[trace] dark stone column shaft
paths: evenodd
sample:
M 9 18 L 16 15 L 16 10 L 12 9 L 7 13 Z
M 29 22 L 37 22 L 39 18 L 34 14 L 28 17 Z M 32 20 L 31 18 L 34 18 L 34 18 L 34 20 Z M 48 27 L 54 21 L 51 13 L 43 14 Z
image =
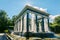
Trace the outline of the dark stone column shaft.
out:
M 39 25 L 37 17 L 37 15 L 35 15 L 36 17 L 36 28 L 37 30 L 35 31 L 39 32 Z
M 27 13 L 27 23 L 26 21 L 27 25 L 27 35 L 26 36 L 28 40 L 29 38 L 29 13 Z
M 45 32 L 44 27 L 44 17 L 42 17 L 42 22 L 41 20 L 42 25 L 41 23 L 42 27 L 42 32 Z

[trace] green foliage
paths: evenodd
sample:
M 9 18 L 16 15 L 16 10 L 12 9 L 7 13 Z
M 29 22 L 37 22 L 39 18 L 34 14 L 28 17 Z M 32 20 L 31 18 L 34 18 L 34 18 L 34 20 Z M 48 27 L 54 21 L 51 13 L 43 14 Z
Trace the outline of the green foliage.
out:
M 12 18 L 12 24 L 14 27 L 14 23 L 17 17 L 15 14 Z
M 3 31 L 7 33 L 8 31 L 9 30 L 5 30 Z
M 13 26 L 12 21 L 8 16 L 6 12 L 4 10 L 0 10 L 0 32 L 5 32 L 6 28 L 7 30 L 9 26 Z
M 57 16 L 54 20 L 54 21 L 57 25 L 56 26 L 60 27 L 60 16 Z
M 54 23 L 50 23 L 50 27 L 52 31 L 56 33 L 60 33 L 60 16 L 57 16 L 57 18 L 56 16 L 53 22 Z
M 7 27 L 7 18 L 8 20 L 6 12 L 4 10 L 0 10 L 0 32 L 2 32 L 6 29 L 4 28 Z

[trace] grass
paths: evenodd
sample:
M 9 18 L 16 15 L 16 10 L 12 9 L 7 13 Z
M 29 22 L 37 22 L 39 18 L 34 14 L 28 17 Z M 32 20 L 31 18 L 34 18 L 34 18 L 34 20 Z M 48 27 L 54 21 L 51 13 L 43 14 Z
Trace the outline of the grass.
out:
M 3 31 L 7 33 L 8 31 L 9 30 L 5 30 Z

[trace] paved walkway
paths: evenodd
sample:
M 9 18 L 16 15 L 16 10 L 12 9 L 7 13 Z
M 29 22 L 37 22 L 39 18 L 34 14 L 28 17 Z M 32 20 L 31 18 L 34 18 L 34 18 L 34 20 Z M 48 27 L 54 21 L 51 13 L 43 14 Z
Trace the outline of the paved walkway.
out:
M 7 38 L 5 34 L 4 33 L 0 33 L 0 40 L 7 40 Z

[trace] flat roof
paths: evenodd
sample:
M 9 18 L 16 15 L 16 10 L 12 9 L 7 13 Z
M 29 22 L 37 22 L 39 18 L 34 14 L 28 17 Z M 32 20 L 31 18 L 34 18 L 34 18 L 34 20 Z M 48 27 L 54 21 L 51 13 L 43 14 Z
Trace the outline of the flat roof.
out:
M 18 19 L 26 10 L 30 10 L 35 12 L 48 16 L 50 15 L 46 12 L 44 11 L 42 11 L 39 9 L 32 7 L 34 6 L 26 5 L 23 9 L 19 14 L 17 18 Z

